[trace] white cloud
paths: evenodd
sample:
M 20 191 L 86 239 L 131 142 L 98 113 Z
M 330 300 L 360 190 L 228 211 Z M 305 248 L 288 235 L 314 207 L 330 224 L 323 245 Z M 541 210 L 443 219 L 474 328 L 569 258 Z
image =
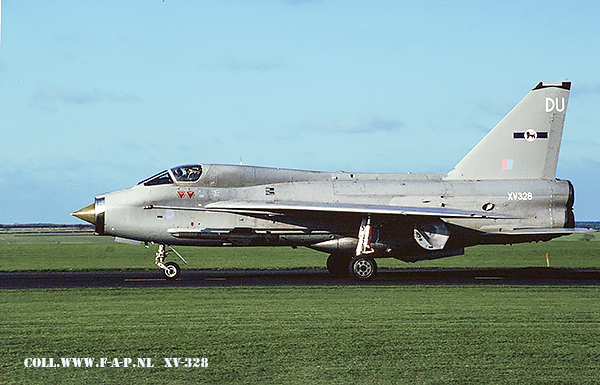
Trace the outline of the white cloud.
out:
M 103 91 L 97 88 L 90 90 L 81 90 L 65 88 L 51 85 L 41 85 L 34 96 L 32 101 L 33 105 L 38 106 L 48 112 L 53 112 L 57 110 L 57 104 L 61 103 L 73 105 L 84 105 L 102 102 L 121 102 L 140 101 L 139 97 L 132 95 L 125 94 L 121 95 L 114 93 Z
M 588 94 L 600 95 L 600 83 L 596 81 L 578 81 L 573 83 L 571 91 L 571 96 L 576 97 Z
M 368 117 L 370 118 L 350 119 L 338 121 L 316 120 L 309 121 L 304 125 L 310 129 L 329 132 L 351 133 L 388 132 L 400 130 L 404 125 L 404 123 L 395 119 L 388 119 L 377 117 Z
M 318 3 L 322 3 L 322 0 L 283 0 L 287 3 L 294 6 L 301 6 L 307 4 Z
M 283 58 L 276 56 L 268 56 L 258 53 L 253 53 L 251 54 L 230 54 L 224 57 L 221 62 L 221 67 L 227 70 L 234 71 L 267 71 L 282 68 L 288 65 Z

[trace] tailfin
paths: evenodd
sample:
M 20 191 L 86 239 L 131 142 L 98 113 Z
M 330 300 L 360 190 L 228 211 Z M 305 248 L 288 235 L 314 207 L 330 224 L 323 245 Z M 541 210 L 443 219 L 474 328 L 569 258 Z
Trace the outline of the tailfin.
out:
M 554 179 L 556 170 L 565 116 L 571 83 L 567 82 L 557 83 L 545 83 L 541 82 L 492 130 L 463 158 L 451 172 L 447 174 L 446 179 L 479 180 L 502 179 Z

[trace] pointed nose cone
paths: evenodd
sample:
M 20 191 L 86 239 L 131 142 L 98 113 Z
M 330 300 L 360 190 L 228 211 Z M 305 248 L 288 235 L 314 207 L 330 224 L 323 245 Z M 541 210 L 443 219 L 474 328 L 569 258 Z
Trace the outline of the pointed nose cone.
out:
M 92 204 L 73 213 L 71 213 L 71 215 L 90 223 L 94 225 L 96 224 L 96 216 L 95 203 Z

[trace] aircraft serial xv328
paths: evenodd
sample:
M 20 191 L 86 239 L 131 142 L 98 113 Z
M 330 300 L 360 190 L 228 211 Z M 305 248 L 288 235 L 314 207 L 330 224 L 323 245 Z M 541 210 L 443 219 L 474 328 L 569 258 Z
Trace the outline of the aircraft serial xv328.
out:
M 165 262 L 168 253 L 175 252 L 172 245 L 221 246 L 302 246 L 328 253 L 327 268 L 335 276 L 351 275 L 359 279 L 369 279 L 377 272 L 376 258 L 391 257 L 410 262 L 464 254 L 464 247 L 480 244 L 508 244 L 547 240 L 574 232 L 574 189 L 569 181 L 555 178 L 558 157 L 570 88 L 570 82 L 540 83 L 447 174 L 410 174 L 322 172 L 233 165 L 198 164 L 179 166 L 157 174 L 128 189 L 96 196 L 95 203 L 72 214 L 95 225 L 95 233 L 160 244 L 155 260 L 168 279 L 176 279 L 182 270 L 175 262 Z

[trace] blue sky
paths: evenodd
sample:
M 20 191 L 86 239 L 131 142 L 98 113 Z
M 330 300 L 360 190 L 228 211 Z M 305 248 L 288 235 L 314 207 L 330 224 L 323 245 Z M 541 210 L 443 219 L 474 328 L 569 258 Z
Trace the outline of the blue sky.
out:
M 552 1 L 417 1 L 206 1 L 142 0 L 122 1 L 3 1 L 1 5 L 0 84 L 0 223 L 56 222 L 81 223 L 68 214 L 93 202 L 94 194 L 125 188 L 163 169 L 187 163 L 220 163 L 245 164 L 330 171 L 446 173 L 540 81 L 573 81 L 557 176 L 572 180 L 576 189 L 576 220 L 600 220 L 600 209 L 596 201 L 600 163 L 599 109 L 600 105 L 600 3 Z

